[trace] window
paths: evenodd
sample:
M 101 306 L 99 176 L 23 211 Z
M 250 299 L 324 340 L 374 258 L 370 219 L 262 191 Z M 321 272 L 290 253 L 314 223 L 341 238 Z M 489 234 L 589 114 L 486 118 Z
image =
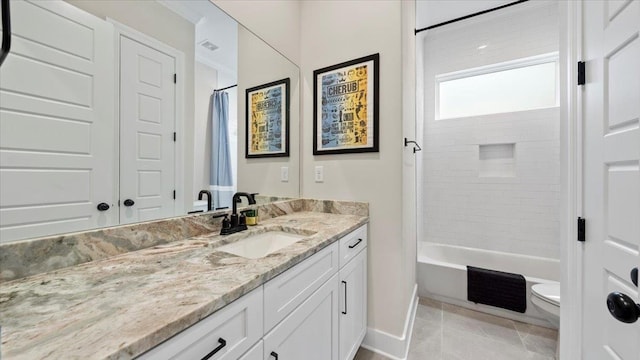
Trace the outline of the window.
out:
M 554 53 L 528 58 L 520 59 L 508 62 L 436 76 L 436 120 L 521 111 L 555 107 L 559 105 L 558 88 L 558 53 Z

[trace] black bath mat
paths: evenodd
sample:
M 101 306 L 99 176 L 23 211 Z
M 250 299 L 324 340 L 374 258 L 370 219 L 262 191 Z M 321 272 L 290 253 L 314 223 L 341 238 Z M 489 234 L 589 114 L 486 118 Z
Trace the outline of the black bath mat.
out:
M 467 286 L 468 300 L 472 302 L 498 307 L 522 313 L 526 311 L 527 304 L 526 293 L 526 280 L 522 275 L 468 266 L 467 267 Z

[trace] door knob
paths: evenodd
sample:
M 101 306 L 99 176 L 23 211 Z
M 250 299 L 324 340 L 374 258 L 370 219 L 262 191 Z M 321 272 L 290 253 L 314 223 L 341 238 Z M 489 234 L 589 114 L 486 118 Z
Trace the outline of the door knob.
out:
M 108 204 L 103 202 L 97 205 L 97 209 L 100 211 L 106 211 L 111 207 Z
M 126 199 L 123 204 L 128 207 L 132 206 L 136 203 L 131 199 Z
M 636 304 L 632 298 L 625 294 L 618 292 L 612 292 L 607 297 L 607 307 L 612 316 L 618 320 L 625 323 L 634 323 L 640 316 L 640 304 Z
M 638 286 L 638 269 L 637 267 L 632 269 L 630 274 L 631 278 L 632 281 L 635 286 Z

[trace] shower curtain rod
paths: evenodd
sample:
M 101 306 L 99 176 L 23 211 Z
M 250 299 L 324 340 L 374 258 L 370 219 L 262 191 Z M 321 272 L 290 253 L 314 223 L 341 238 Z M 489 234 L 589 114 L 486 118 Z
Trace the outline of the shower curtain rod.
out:
M 440 23 L 423 28 L 414 30 L 414 33 L 417 34 L 420 32 L 432 29 L 446 25 L 463 20 L 491 12 L 515 5 L 529 1 L 527 0 L 520 0 L 493 8 L 485 10 L 461 17 Z
M 235 87 L 237 87 L 237 84 L 235 84 L 233 85 L 219 89 L 215 89 L 214 92 L 217 91 L 221 91 L 229 89 Z

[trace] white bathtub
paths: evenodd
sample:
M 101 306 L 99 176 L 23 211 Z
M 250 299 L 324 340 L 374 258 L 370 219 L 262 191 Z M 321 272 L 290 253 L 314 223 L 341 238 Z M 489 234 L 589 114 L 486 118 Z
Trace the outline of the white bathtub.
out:
M 432 243 L 420 242 L 418 246 L 417 278 L 419 295 L 475 310 L 524 322 L 549 327 L 553 327 L 535 308 L 530 302 L 531 286 L 535 284 L 555 281 L 559 281 L 560 273 L 559 261 L 554 259 L 469 248 Z M 521 274 L 525 277 L 527 284 L 527 311 L 523 314 L 512 311 L 470 302 L 467 299 L 467 278 L 466 269 L 467 265 L 512 273 Z

